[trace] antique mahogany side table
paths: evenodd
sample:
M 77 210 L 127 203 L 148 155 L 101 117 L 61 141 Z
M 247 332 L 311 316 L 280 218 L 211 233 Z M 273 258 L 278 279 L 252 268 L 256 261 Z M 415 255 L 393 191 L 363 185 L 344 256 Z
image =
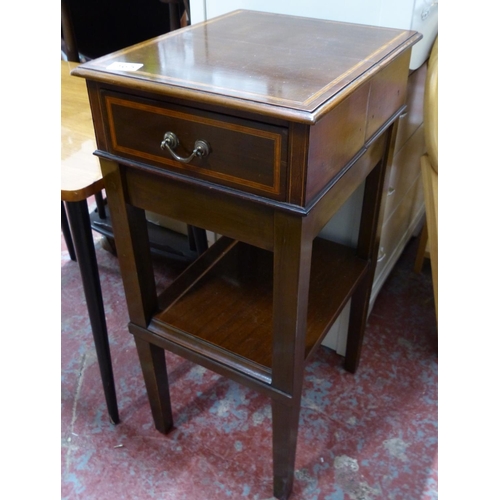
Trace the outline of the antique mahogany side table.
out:
M 348 300 L 352 299 L 345 369 L 354 372 L 358 364 L 378 248 L 385 173 L 395 121 L 404 108 L 411 46 L 421 38 L 414 32 L 247 11 L 236 12 L 176 31 L 81 65 L 73 74 L 86 78 L 101 163 L 130 316 L 129 330 L 134 335 L 156 428 L 164 434 L 173 426 L 164 350 L 169 350 L 270 396 L 272 402 L 274 493 L 277 498 L 288 498 L 292 487 L 304 366 Z M 163 292 L 157 294 L 146 233 L 145 209 L 223 235 Z M 355 250 L 317 237 L 319 231 L 359 185 L 365 183 L 358 244 Z

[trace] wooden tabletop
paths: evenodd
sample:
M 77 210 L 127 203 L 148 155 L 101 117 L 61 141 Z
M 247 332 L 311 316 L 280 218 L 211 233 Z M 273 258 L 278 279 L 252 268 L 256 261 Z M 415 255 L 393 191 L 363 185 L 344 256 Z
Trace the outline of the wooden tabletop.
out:
M 195 97 L 198 102 L 203 98 L 207 102 L 235 107 L 252 108 L 260 113 L 308 123 L 313 123 L 386 64 L 421 38 L 416 32 L 259 12 L 239 10 L 211 20 L 181 29 L 91 61 L 81 66 L 74 74 L 103 82 L 122 83 L 128 87 L 145 88 L 178 98 Z
M 70 75 L 70 71 L 78 65 L 78 63 L 61 61 L 61 200 L 66 201 L 82 201 L 104 188 L 102 176 L 98 159 L 92 154 L 96 149 L 96 144 L 94 131 L 88 99 L 86 85 L 84 80 Z

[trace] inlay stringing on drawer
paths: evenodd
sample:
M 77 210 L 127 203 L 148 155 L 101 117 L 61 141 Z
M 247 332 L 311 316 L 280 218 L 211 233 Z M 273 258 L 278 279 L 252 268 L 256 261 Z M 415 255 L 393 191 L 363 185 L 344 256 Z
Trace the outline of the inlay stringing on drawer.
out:
M 226 115 L 165 103 L 160 103 L 143 98 L 126 96 L 111 92 L 105 92 L 104 97 L 109 126 L 106 132 L 111 150 L 121 156 L 175 172 L 279 200 L 285 200 L 286 191 L 288 132 L 286 128 Z M 168 132 L 177 139 L 170 151 L 163 142 Z M 201 157 L 193 150 L 202 140 L 208 147 Z

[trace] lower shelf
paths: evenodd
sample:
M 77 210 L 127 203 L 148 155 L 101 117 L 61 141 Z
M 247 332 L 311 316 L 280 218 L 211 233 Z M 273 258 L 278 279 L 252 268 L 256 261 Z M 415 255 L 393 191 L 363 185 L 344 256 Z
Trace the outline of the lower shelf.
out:
M 157 335 L 207 357 L 247 373 L 261 373 L 261 379 L 270 382 L 272 370 L 273 292 L 273 253 L 224 237 L 219 240 L 172 284 L 161 299 L 166 303 L 166 308 L 154 316 L 148 329 Z M 306 359 L 311 355 L 346 304 L 368 267 L 368 263 L 356 257 L 354 250 L 320 238 L 315 238 L 313 247 L 305 353 Z

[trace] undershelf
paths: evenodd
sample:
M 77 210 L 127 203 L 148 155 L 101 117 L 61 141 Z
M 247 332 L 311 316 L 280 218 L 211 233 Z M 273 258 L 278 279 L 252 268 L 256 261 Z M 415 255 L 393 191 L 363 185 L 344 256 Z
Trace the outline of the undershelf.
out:
M 148 330 L 171 342 L 205 357 L 271 384 L 272 372 L 273 285 L 273 253 L 224 237 L 219 240 L 184 272 L 159 298 L 163 310 L 153 317 Z M 346 304 L 368 267 L 368 262 L 355 257 L 355 250 L 317 237 L 313 244 L 313 249 L 305 346 L 305 360 L 311 355 Z

